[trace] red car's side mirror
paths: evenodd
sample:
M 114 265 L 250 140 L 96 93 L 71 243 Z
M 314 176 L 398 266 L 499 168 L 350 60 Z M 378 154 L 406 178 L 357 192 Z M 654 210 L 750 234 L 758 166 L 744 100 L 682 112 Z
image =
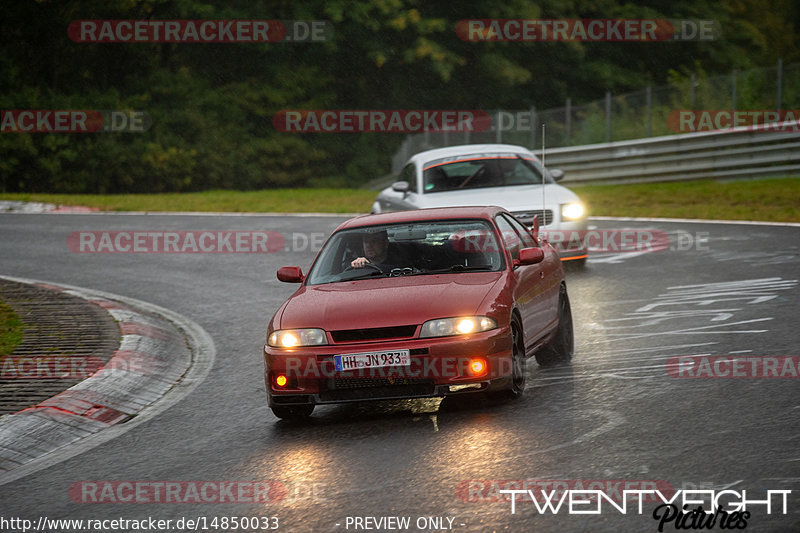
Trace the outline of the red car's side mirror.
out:
M 543 261 L 544 257 L 544 251 L 540 248 L 524 248 L 519 251 L 519 256 L 518 263 L 521 265 L 530 265 L 539 263 Z
M 286 266 L 278 269 L 277 274 L 277 279 L 283 282 L 294 283 L 298 283 L 303 281 L 304 277 L 301 268 L 298 266 Z

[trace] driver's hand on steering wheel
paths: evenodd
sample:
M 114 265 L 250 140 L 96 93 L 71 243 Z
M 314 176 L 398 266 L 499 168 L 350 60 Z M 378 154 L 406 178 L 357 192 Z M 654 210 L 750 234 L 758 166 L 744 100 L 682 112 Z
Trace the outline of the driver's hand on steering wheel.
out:
M 367 263 L 371 263 L 370 262 L 367 258 L 363 257 L 358 257 L 351 262 L 351 267 L 356 268 L 360 268 L 364 267 Z

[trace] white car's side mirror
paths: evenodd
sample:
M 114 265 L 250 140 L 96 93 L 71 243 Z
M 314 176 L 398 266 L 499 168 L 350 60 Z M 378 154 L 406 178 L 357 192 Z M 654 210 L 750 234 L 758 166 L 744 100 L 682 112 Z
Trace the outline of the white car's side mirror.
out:
M 564 176 L 564 171 L 560 169 L 553 169 L 549 171 L 550 176 L 552 177 L 554 181 L 560 181 Z
M 407 194 L 409 190 L 409 183 L 406 181 L 399 181 L 392 184 L 392 190 L 403 194 Z

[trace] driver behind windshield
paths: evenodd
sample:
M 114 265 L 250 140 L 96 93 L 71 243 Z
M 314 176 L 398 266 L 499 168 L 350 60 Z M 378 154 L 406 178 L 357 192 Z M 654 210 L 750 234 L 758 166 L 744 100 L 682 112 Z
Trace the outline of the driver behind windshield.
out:
M 362 268 L 368 263 L 372 264 L 384 271 L 399 266 L 402 262 L 402 258 L 390 246 L 387 232 L 383 230 L 372 232 L 365 232 L 362 237 L 362 243 L 364 255 L 355 259 L 351 263 L 351 267 L 356 268 Z

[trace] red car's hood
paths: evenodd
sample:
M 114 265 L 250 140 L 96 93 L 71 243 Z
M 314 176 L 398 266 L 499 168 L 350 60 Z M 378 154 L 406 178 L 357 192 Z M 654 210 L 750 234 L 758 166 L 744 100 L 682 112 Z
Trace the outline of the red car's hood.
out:
M 306 327 L 320 327 L 328 331 L 419 324 L 430 319 L 479 313 L 480 304 L 502 276 L 504 272 L 482 272 L 385 278 L 307 286 L 300 289 L 286 304 L 277 327 L 284 329 Z

